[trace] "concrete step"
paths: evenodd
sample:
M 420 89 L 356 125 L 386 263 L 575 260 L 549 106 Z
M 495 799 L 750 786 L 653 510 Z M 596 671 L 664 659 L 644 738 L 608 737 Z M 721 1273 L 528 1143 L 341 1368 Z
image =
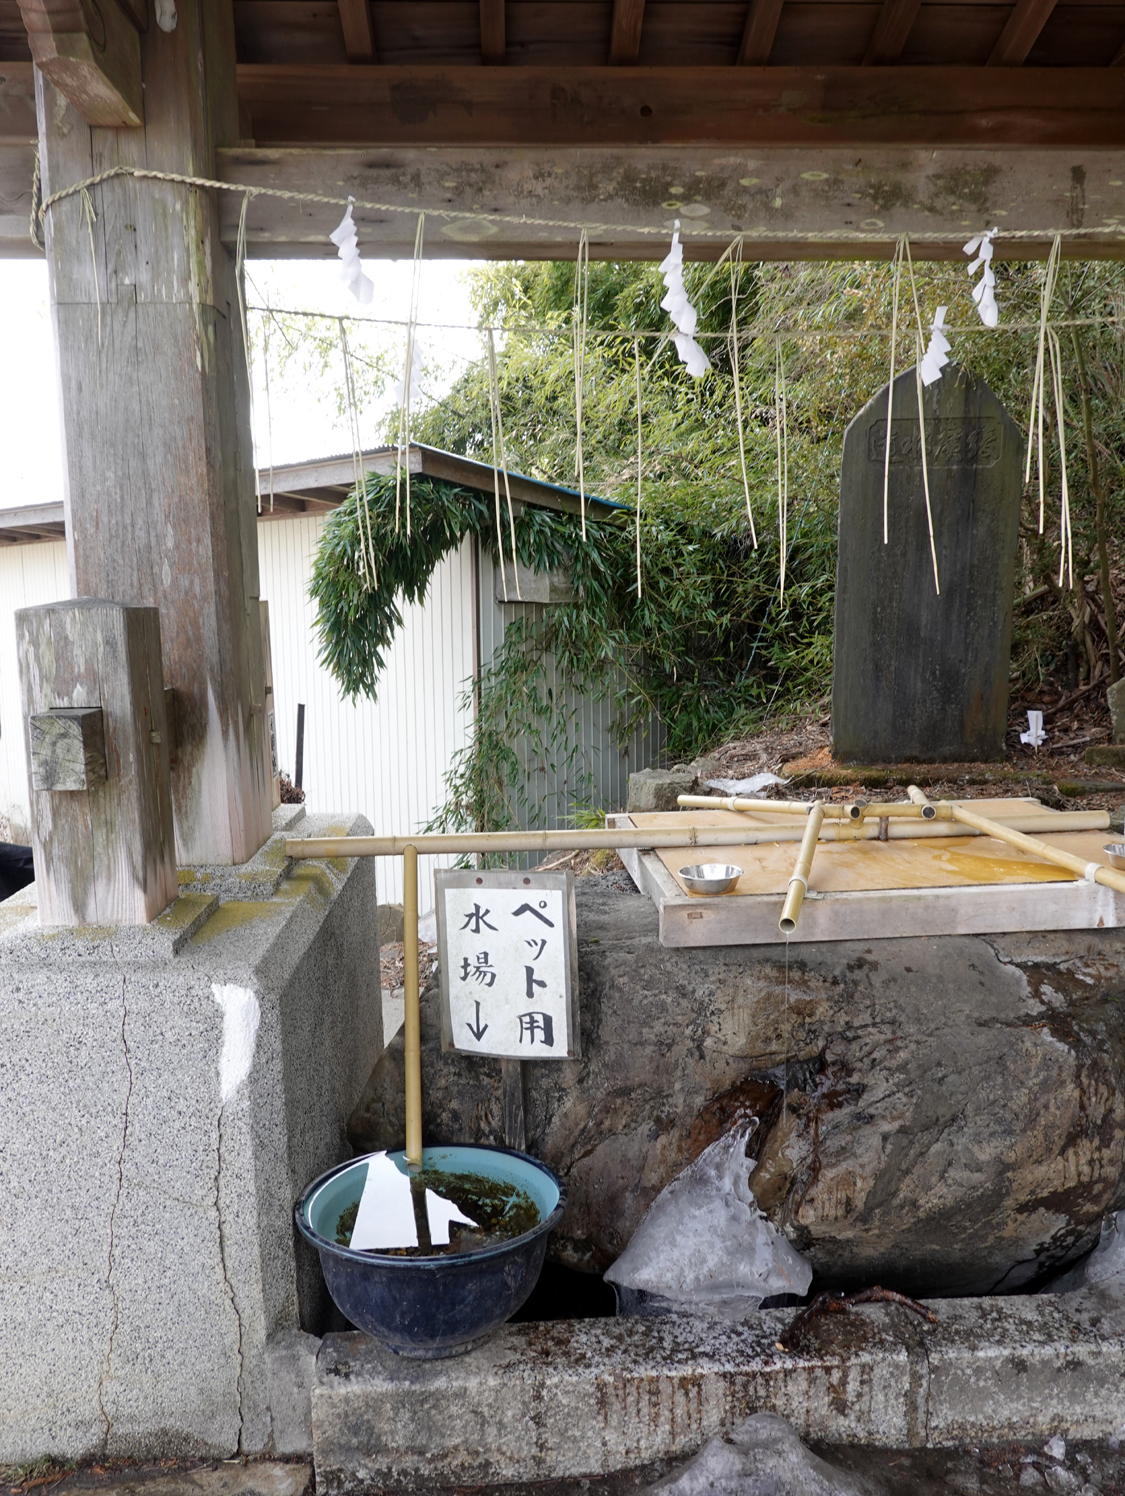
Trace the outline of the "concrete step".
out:
M 1108 1438 L 1125 1428 L 1125 1309 L 1084 1290 L 1069 1295 L 933 1301 L 938 1323 L 932 1327 L 898 1306 L 873 1305 L 815 1322 L 799 1352 L 781 1352 L 775 1343 L 794 1311 L 767 1311 L 736 1323 L 676 1315 L 660 1319 L 602 1319 L 507 1326 L 480 1349 L 459 1358 L 430 1362 L 399 1359 L 359 1333 L 328 1335 L 320 1348 L 311 1398 L 317 1496 L 372 1489 L 421 1493 L 445 1485 L 499 1483 L 600 1475 L 691 1453 L 720 1428 L 757 1410 L 779 1413 L 807 1440 L 888 1448 L 954 1447 L 968 1443 Z

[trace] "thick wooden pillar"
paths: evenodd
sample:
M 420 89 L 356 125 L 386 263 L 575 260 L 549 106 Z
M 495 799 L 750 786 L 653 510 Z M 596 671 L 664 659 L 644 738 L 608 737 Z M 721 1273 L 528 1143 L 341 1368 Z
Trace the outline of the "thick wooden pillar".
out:
M 74 594 L 159 607 L 167 684 L 173 688 L 177 740 L 171 773 L 177 856 L 180 863 L 238 863 L 250 857 L 269 835 L 271 819 L 248 388 L 232 257 L 220 243 L 214 194 L 161 181 L 118 178 L 62 200 L 46 212 L 45 232 L 61 387 L 69 558 Z M 238 140 L 231 0 L 177 0 L 172 31 L 152 23 L 140 38 L 145 118 L 141 128 L 91 128 L 41 74 L 36 77 L 36 94 L 44 197 L 119 164 L 212 177 L 215 148 Z

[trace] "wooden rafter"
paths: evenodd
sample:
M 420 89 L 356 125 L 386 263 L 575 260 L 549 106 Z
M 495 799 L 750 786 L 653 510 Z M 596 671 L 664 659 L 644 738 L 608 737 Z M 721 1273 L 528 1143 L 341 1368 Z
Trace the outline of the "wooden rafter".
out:
M 750 0 L 737 61 L 740 66 L 764 65 L 768 63 L 780 18 L 784 0 Z
M 375 60 L 375 40 L 369 0 L 338 0 L 339 14 L 344 37 L 345 48 L 349 61 L 368 62 Z
M 1055 8 L 1056 0 L 1018 0 L 988 60 L 988 66 L 1022 66 Z
M 614 0 L 610 50 L 610 62 L 615 65 L 631 65 L 638 63 L 640 48 L 644 10 L 644 0 Z
M 920 8 L 921 0 L 885 0 L 863 60 L 865 65 L 889 65 L 898 61 Z
M 506 61 L 506 27 L 505 0 L 479 0 L 479 6 L 482 62 L 487 65 L 503 65 Z

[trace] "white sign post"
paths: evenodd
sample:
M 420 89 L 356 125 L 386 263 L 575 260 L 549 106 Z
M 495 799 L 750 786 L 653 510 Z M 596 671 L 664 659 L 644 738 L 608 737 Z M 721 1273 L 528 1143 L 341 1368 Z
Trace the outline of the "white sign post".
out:
M 580 1053 L 577 1013 L 577 954 L 573 875 L 569 872 L 472 871 L 452 870 L 436 872 L 436 903 L 444 1050 L 519 1060 L 573 1059 Z

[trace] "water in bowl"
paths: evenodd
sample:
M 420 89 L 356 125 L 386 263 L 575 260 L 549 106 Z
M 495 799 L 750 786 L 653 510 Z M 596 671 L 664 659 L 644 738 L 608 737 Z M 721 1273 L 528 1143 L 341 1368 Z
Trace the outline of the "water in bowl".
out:
M 448 1256 L 476 1250 L 521 1236 L 535 1227 L 543 1217 L 534 1199 L 514 1182 L 465 1171 L 448 1170 L 430 1164 L 413 1173 L 403 1173 L 386 1160 L 389 1167 L 376 1168 L 379 1156 L 373 1161 L 362 1194 L 340 1212 L 333 1237 L 338 1244 L 350 1248 L 362 1203 L 373 1190 L 368 1209 L 375 1223 L 355 1249 L 402 1257 Z M 407 1212 L 404 1235 L 416 1237 L 415 1245 L 404 1245 L 403 1215 Z M 381 1236 L 379 1223 L 386 1223 Z

